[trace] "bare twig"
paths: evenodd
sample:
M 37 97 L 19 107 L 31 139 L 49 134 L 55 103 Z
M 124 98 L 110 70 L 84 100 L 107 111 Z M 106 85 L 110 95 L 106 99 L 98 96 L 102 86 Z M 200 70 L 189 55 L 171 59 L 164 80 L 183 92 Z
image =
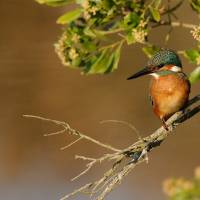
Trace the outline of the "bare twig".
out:
M 171 25 L 174 27 L 181 27 L 191 29 L 195 28 L 197 25 L 193 24 L 178 22 L 171 22 Z
M 87 173 L 94 165 L 99 164 L 104 161 L 112 161 L 113 167 L 104 173 L 100 179 L 94 182 L 86 184 L 78 189 L 60 199 L 60 200 L 64 200 L 69 198 L 79 193 L 84 193 L 88 194 L 96 200 L 102 200 L 118 185 L 119 185 L 124 178 L 126 176 L 132 171 L 134 167 L 144 161 L 148 161 L 148 153 L 154 148 L 158 147 L 178 125 L 191 118 L 196 114 L 200 112 L 200 105 L 195 105 L 200 99 L 200 94 L 191 99 L 188 103 L 184 110 L 175 113 L 167 122 L 169 129 L 167 132 L 162 126 L 150 135 L 144 138 L 139 140 L 135 143 L 122 150 L 117 149 L 94 139 L 71 128 L 66 122 L 62 122 L 55 120 L 48 119 L 41 117 L 30 115 L 23 115 L 26 117 L 39 119 L 44 121 L 48 121 L 62 126 L 67 133 L 80 137 L 69 145 L 67 147 L 71 146 L 77 142 L 81 139 L 85 139 L 90 141 L 100 146 L 112 151 L 114 153 L 106 154 L 98 158 L 91 158 L 83 156 L 76 156 L 75 158 L 90 162 L 86 164 L 86 169 L 73 179 L 74 180 L 78 178 L 82 175 Z
M 83 139 L 83 137 L 79 137 L 79 138 L 69 144 L 65 146 L 60 148 L 62 150 L 64 150 L 70 147 L 79 141 Z
M 172 13 L 176 10 L 183 4 L 184 0 L 180 0 L 174 7 L 170 8 L 168 6 L 168 9 L 163 11 L 161 14 L 163 15 L 167 14 Z
M 68 123 L 55 120 L 45 118 L 40 116 L 30 115 L 23 115 L 24 117 L 31 118 L 39 119 L 43 121 L 53 122 L 54 123 L 58 125 L 61 125 L 65 130 L 67 132 L 72 135 L 78 136 L 85 139 L 90 141 L 100 146 L 116 152 L 119 152 L 120 150 L 109 145 L 103 143 L 82 133 L 74 129 L 72 129 Z M 54 135 L 59 133 L 63 133 L 64 131 L 64 130 L 51 134 Z
M 58 135 L 65 132 L 66 130 L 64 128 L 63 130 L 51 133 L 44 134 L 44 136 L 49 136 Z
M 196 24 L 192 24 L 180 22 L 177 21 L 176 23 L 175 21 L 171 22 L 163 20 L 160 21 L 160 22 L 153 25 L 152 24 L 152 28 L 154 28 L 162 26 L 167 26 L 176 27 L 180 27 L 189 29 L 193 29 L 198 26 Z
M 64 200 L 70 198 L 70 197 L 82 192 L 84 192 L 84 190 L 89 188 L 92 184 L 93 183 L 89 183 L 80 188 L 76 190 L 70 194 L 67 195 L 61 198 L 60 200 Z
M 141 139 L 142 138 L 140 133 L 138 129 L 132 124 L 128 122 L 120 120 L 104 120 L 100 122 L 102 124 L 111 122 L 116 123 L 120 123 L 126 125 L 134 131 L 137 135 L 138 139 Z

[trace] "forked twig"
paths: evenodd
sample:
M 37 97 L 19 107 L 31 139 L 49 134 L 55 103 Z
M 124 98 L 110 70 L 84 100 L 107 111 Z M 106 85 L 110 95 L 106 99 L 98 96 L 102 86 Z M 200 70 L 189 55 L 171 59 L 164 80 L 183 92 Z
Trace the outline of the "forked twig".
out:
M 112 145 L 108 145 L 101 142 L 82 133 L 70 127 L 70 125 L 68 123 L 56 120 L 48 119 L 40 116 L 30 115 L 23 115 L 24 117 L 29 118 L 33 118 L 38 119 L 44 121 L 52 122 L 58 125 L 61 125 L 64 129 L 60 131 L 53 133 L 50 134 L 51 135 L 57 135 L 57 134 L 66 132 L 70 134 L 71 135 L 73 135 L 78 136 L 82 138 L 90 141 L 100 146 L 116 152 L 119 152 L 120 150 L 111 146 Z M 49 134 L 45 134 L 45 135 L 49 135 Z

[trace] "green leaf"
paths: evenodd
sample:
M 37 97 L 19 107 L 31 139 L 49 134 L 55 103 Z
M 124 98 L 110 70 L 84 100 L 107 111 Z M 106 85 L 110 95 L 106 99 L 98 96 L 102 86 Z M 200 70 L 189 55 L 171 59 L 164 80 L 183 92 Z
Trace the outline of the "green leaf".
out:
M 143 52 L 145 53 L 148 58 L 151 58 L 154 54 L 160 50 L 161 49 L 153 45 L 149 46 L 147 46 L 142 48 Z
M 112 62 L 111 61 L 110 66 L 106 72 L 104 73 L 108 73 L 112 72 L 118 68 L 118 66 L 120 58 L 121 52 L 121 48 L 123 44 L 123 42 L 121 42 L 118 46 L 114 52 L 114 54 L 113 52 L 110 59 Z
M 61 6 L 66 5 L 66 4 L 75 2 L 75 0 L 36 0 L 38 3 L 43 4 L 44 4 L 55 7 L 56 6 Z
M 103 74 L 111 72 L 118 68 L 118 65 L 120 57 L 121 49 L 123 42 L 120 42 L 116 49 L 115 49 L 113 53 L 113 47 L 111 48 L 107 48 L 101 51 L 97 58 L 95 59 L 89 68 L 90 69 L 86 72 L 89 74 Z
M 198 57 L 200 57 L 200 52 L 198 50 L 192 49 L 188 49 L 190 50 L 185 50 L 183 54 L 190 62 L 195 63 L 196 63 Z
M 83 51 L 87 52 L 87 51 L 91 52 L 96 50 L 96 48 L 97 48 L 95 43 L 86 41 L 87 42 L 83 42 L 82 46 L 83 45 L 82 49 L 83 47 Z
M 154 5 L 156 9 L 158 9 L 161 3 L 161 0 L 154 0 Z
M 122 26 L 125 28 L 130 29 L 131 29 L 138 26 L 139 22 L 140 22 L 140 18 L 136 13 L 132 12 L 128 14 L 124 17 L 124 18 Z
M 109 66 L 108 67 L 108 62 L 110 58 L 110 56 L 109 49 L 104 49 L 99 55 L 95 62 L 92 64 L 88 72 L 88 74 L 97 74 L 97 73 L 101 74 L 105 73 L 107 69 Z
M 117 48 L 114 53 L 114 60 L 112 68 L 112 71 L 118 68 L 119 60 L 120 60 L 121 50 L 123 43 L 122 41 Z
M 77 4 L 83 4 L 85 0 L 75 0 Z
M 160 18 L 160 13 L 159 13 L 158 9 L 155 8 L 151 6 L 149 6 L 150 12 L 153 18 L 156 22 L 159 22 L 161 17 Z
M 200 0 L 190 0 L 190 2 L 192 9 L 196 11 L 196 12 L 200 14 Z
M 78 18 L 81 14 L 82 13 L 82 9 L 81 8 L 77 8 L 79 9 L 76 9 L 72 11 L 66 13 L 58 18 L 57 21 L 58 24 L 67 24 Z
M 189 80 L 191 84 L 195 83 L 200 80 L 200 66 L 196 68 L 195 69 L 195 70 L 191 72 L 191 74 L 189 76 Z
M 86 35 L 91 37 L 92 38 L 96 38 L 97 36 L 96 32 L 94 32 L 96 31 L 89 28 L 91 27 L 86 27 L 84 30 L 84 34 L 86 34 Z
M 128 32 L 126 36 L 126 40 L 128 45 L 133 44 L 136 42 L 134 35 L 132 32 L 132 30 L 128 31 Z

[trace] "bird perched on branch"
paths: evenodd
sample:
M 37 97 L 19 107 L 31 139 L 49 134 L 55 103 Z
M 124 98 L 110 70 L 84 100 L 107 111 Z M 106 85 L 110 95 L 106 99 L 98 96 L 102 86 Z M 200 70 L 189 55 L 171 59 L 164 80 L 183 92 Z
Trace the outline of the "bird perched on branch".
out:
M 182 70 L 182 64 L 180 59 L 176 53 L 172 50 L 168 49 L 162 49 L 153 56 L 149 61 L 145 68 L 129 77 L 128 80 L 137 78 L 144 75 L 148 74 L 152 76 L 150 87 L 150 95 L 152 103 L 154 113 L 162 120 L 163 125 L 166 130 L 168 130 L 167 123 L 166 125 L 166 120 L 176 112 L 182 109 L 187 103 L 189 98 L 190 88 L 190 83 L 187 77 Z

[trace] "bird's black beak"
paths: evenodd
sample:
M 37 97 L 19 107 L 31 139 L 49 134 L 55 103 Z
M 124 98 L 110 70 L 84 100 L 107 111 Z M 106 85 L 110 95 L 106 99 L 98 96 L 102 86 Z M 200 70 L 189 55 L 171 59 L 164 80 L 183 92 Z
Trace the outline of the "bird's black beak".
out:
M 127 80 L 138 78 L 138 77 L 149 74 L 153 72 L 153 69 L 152 68 L 148 66 L 149 67 L 146 67 L 140 71 L 127 78 Z

